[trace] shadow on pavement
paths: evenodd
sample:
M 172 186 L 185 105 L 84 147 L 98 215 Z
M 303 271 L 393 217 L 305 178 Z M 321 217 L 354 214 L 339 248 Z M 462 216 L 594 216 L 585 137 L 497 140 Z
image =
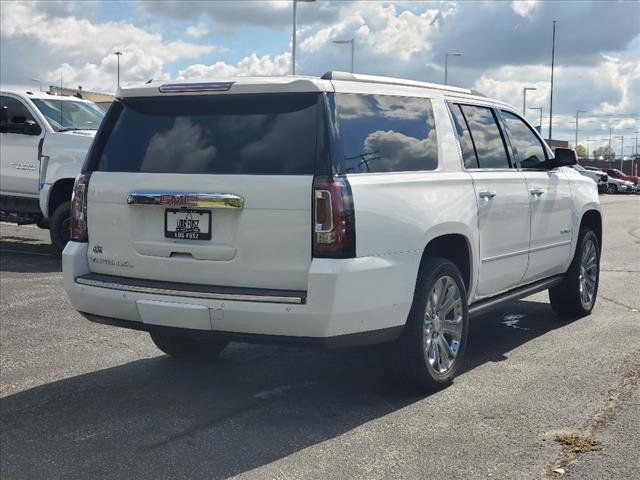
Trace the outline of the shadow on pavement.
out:
M 51 244 L 37 243 L 39 239 L 35 238 L 13 236 L 2 236 L 0 239 L 0 272 L 37 273 L 62 272 L 60 253 Z
M 389 379 L 378 349 L 322 351 L 280 347 L 232 344 L 218 362 L 209 364 L 176 362 L 164 356 L 149 358 L 47 384 L 3 398 L 0 403 L 1 419 L 1 478 L 224 478 L 245 472 L 288 456 L 305 448 L 334 438 L 361 425 L 417 402 L 432 402 L 432 398 L 399 386 Z M 467 360 L 463 374 L 472 375 L 474 369 L 488 362 L 501 362 L 511 350 L 560 326 L 546 303 L 520 301 L 509 307 L 477 319 L 472 323 Z

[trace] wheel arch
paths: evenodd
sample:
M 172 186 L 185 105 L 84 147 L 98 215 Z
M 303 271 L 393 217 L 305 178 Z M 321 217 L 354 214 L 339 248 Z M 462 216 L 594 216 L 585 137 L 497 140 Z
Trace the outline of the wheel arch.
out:
M 603 233 L 602 226 L 602 216 L 601 212 L 597 209 L 592 208 L 586 210 L 582 215 L 580 224 L 580 228 L 587 227 L 591 228 L 593 230 L 597 237 L 600 249 L 602 248 L 602 237 Z
M 47 216 L 51 217 L 57 207 L 63 202 L 71 200 L 75 179 L 71 178 L 64 178 L 56 181 L 50 191 L 47 206 Z

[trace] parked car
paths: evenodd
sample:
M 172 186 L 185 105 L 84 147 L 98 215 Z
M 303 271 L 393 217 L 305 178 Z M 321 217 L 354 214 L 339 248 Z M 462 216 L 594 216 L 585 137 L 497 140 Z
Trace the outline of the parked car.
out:
M 595 181 L 599 192 L 603 192 L 607 190 L 608 175 L 601 171 L 596 171 L 588 169 L 578 164 L 570 166 L 581 174 Z
M 0 91 L 0 148 L 1 168 L 0 207 L 2 220 L 22 224 L 35 223 L 42 228 L 49 228 L 52 243 L 61 251 L 69 238 L 71 197 L 74 181 L 80 170 L 97 129 L 105 112 L 94 103 L 74 97 L 52 95 L 23 88 L 1 86 Z
M 632 183 L 634 185 L 640 184 L 640 177 L 631 175 L 626 175 L 621 171 L 617 169 L 607 169 L 607 174 L 612 177 Z
M 64 286 L 74 307 L 90 321 L 147 331 L 159 349 L 175 357 L 218 355 L 230 341 L 287 341 L 338 346 L 386 342 L 406 380 L 427 389 L 446 387 L 459 370 L 467 345 L 470 319 L 509 301 L 548 289 L 552 309 L 563 319 L 589 315 L 597 296 L 602 223 L 596 183 L 568 167 L 577 163 L 574 150 L 556 149 L 555 157 L 538 133 L 513 107 L 457 87 L 331 71 L 322 77 L 233 78 L 226 81 L 152 84 L 120 89 L 75 185 L 72 210 L 72 237 L 63 254 Z
M 607 193 L 611 194 L 620 193 L 632 193 L 634 190 L 634 185 L 630 182 L 610 176 L 609 176 L 607 184 Z

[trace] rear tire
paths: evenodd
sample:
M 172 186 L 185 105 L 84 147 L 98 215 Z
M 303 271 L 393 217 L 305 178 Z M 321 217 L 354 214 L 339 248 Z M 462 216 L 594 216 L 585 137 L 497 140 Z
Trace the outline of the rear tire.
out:
M 67 201 L 60 204 L 55 210 L 49 221 L 49 226 L 51 242 L 58 251 L 62 252 L 70 238 L 71 206 L 71 201 Z
M 609 194 L 614 194 L 618 192 L 618 189 L 616 185 L 614 184 L 608 184 L 606 188 L 606 192 Z
M 561 284 L 548 290 L 552 309 L 560 318 L 579 318 L 589 315 L 594 307 L 597 295 L 599 280 L 600 246 L 596 234 L 589 227 L 581 227 L 577 245 L 573 260 Z
M 156 347 L 168 355 L 177 359 L 194 360 L 212 360 L 218 357 L 223 350 L 228 345 L 228 341 L 214 340 L 204 340 L 196 339 L 184 336 L 175 336 L 169 335 L 155 331 L 151 331 L 150 336 Z
M 459 371 L 466 351 L 468 328 L 468 313 L 466 289 L 458 268 L 447 259 L 436 257 L 425 257 L 422 262 L 418 276 L 412 307 L 404 331 L 394 345 L 397 362 L 398 372 L 408 384 L 429 391 L 437 390 L 447 387 Z

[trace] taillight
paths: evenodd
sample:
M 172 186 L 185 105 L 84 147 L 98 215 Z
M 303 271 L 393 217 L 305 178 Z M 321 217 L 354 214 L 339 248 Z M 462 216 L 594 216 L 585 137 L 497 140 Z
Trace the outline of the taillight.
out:
M 88 242 L 87 216 L 87 196 L 90 177 L 90 174 L 80 173 L 75 181 L 71 203 L 71 231 L 70 240 L 76 242 Z
M 355 257 L 355 219 L 351 189 L 347 179 L 343 177 L 315 177 L 313 188 L 313 256 L 328 258 L 348 258 Z

